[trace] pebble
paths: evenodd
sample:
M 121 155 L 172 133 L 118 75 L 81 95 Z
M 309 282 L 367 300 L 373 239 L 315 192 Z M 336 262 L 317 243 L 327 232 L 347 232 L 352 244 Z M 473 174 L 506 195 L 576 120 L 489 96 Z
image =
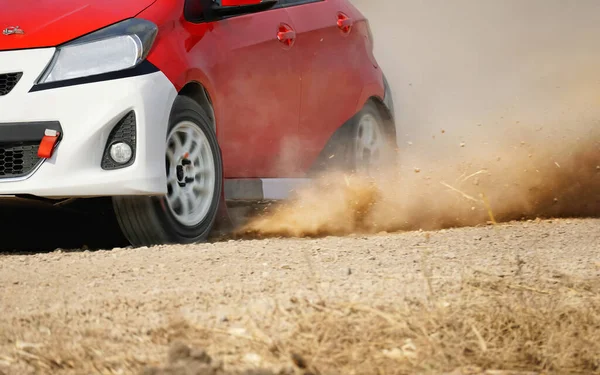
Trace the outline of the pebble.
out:
M 259 366 L 262 362 L 262 357 L 259 355 L 255 353 L 248 353 L 244 355 L 244 360 L 246 363 L 251 364 L 255 366 Z

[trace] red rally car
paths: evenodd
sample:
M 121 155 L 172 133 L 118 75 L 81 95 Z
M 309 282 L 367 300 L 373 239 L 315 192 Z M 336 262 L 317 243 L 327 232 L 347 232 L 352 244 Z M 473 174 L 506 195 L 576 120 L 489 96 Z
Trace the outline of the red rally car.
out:
M 373 40 L 367 19 L 347 0 L 20 0 L 1 2 L 0 15 L 0 195 L 36 197 L 51 200 L 98 197 L 109 197 L 124 235 L 134 245 L 199 242 L 206 239 L 225 203 L 230 200 L 273 200 L 286 198 L 291 190 L 325 168 L 369 171 L 378 166 L 383 155 L 395 147 L 394 110 L 389 86 L 373 54 Z

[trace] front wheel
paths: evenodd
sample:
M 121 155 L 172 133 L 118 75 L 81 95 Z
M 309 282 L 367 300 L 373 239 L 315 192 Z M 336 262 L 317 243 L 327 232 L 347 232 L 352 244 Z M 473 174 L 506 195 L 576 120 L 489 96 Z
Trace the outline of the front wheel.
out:
M 113 204 L 121 230 L 133 246 L 148 246 L 167 243 L 192 243 L 206 240 L 215 222 L 222 188 L 222 161 L 217 140 L 209 119 L 204 110 L 194 101 L 187 97 L 181 96 L 176 99 L 171 113 L 166 144 L 165 167 L 167 179 L 167 194 L 162 197 L 113 197 Z

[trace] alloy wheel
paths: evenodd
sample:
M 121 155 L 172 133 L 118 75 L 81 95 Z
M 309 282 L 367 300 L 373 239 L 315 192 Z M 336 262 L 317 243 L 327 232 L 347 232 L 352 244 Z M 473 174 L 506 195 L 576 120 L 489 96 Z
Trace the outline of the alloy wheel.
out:
M 186 226 L 196 226 L 208 215 L 215 191 L 215 162 L 209 141 L 204 132 L 195 124 L 189 121 L 182 121 L 173 127 L 167 138 L 166 164 L 167 176 L 167 193 L 166 198 L 170 211 L 178 222 Z
M 359 172 L 368 174 L 380 167 L 381 160 L 384 150 L 386 141 L 380 125 L 376 118 L 371 114 L 367 112 L 360 120 L 357 126 L 355 144 L 355 149 L 356 165 Z

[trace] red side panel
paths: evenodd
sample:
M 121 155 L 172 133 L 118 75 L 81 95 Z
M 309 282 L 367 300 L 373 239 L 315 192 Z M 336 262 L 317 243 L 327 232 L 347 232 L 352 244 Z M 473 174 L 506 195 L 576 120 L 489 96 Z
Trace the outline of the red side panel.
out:
M 367 25 L 361 14 L 343 0 L 329 0 L 229 18 L 218 22 L 193 24 L 183 18 L 183 0 L 161 0 L 139 15 L 160 25 L 157 41 L 148 59 L 163 71 L 179 91 L 189 82 L 198 82 L 206 88 L 214 107 L 217 126 L 217 135 L 222 150 L 225 178 L 266 177 L 300 177 L 308 170 L 333 133 L 356 113 L 370 96 L 383 97 L 384 91 L 381 72 L 374 61 Z M 340 12 L 349 17 L 340 22 Z
M 234 17 L 217 22 L 193 24 L 180 17 L 174 18 L 167 9 L 161 10 L 159 6 L 154 6 L 139 16 L 157 21 L 163 25 L 156 44 L 148 59 L 161 69 L 179 90 L 187 83 L 195 81 L 203 85 L 208 91 L 214 107 L 217 126 L 217 134 L 223 156 L 225 178 L 262 177 L 289 177 L 294 175 L 295 159 L 288 157 L 288 143 L 297 136 L 301 86 L 300 74 L 292 65 L 292 50 L 288 44 L 280 42 L 277 38 L 281 25 L 291 23 L 286 9 L 275 9 L 254 14 Z
M 364 17 L 358 12 L 346 6 L 345 1 L 335 0 L 327 0 L 288 8 L 298 35 L 298 39 L 295 48 L 295 58 L 301 63 L 302 79 L 302 94 L 299 132 L 304 148 L 303 168 L 309 168 L 315 160 L 334 132 L 357 112 L 371 95 L 383 95 L 383 86 L 380 72 L 371 59 L 371 47 Z
M 285 9 L 275 9 L 255 14 L 231 18 L 216 23 L 214 31 L 219 40 L 219 46 L 224 46 L 222 59 L 215 65 L 212 76 L 216 88 L 215 99 L 222 103 L 216 119 L 221 126 L 220 139 L 223 152 L 226 177 L 292 177 L 297 161 L 288 154 L 290 145 L 297 136 L 301 86 L 300 74 L 292 65 L 292 48 L 287 42 L 278 40 L 278 33 L 289 28 L 290 20 Z M 204 52 L 199 50 L 198 56 Z
M 339 0 L 343 12 L 349 16 L 353 21 L 352 31 L 349 35 L 348 46 L 349 49 L 356 52 L 360 61 L 359 68 L 356 72 L 361 78 L 363 83 L 363 88 L 357 104 L 356 111 L 359 111 L 371 97 L 376 97 L 383 100 L 385 90 L 383 80 L 383 74 L 377 62 L 373 52 L 374 43 L 368 21 L 356 7 L 349 0 Z

